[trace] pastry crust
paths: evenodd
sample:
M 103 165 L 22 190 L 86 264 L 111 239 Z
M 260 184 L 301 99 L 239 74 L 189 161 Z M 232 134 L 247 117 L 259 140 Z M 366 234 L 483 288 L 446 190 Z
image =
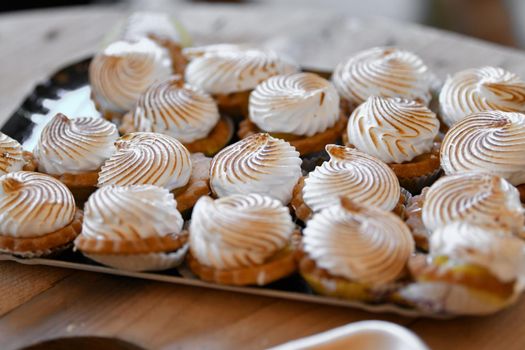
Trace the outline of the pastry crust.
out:
M 100 112 L 101 116 L 105 119 L 118 125 L 119 125 L 121 121 L 126 113 L 122 113 L 104 109 L 98 101 L 94 93 L 92 92 L 91 91 L 90 97 L 94 104 L 97 111 Z
M 169 51 L 170 56 L 172 60 L 172 68 L 175 74 L 179 74 L 183 76 L 188 61 L 182 52 L 182 47 L 175 42 L 171 40 L 159 37 L 153 34 L 149 34 L 148 38 L 154 41 L 161 46 L 165 48 Z
M 208 137 L 198 140 L 194 141 L 190 143 L 185 143 L 184 146 L 192 153 L 202 153 L 208 156 L 212 156 L 219 152 L 223 148 L 228 144 L 232 137 L 234 132 L 233 122 L 227 117 L 222 117 L 216 125 L 207 136 Z
M 297 265 L 298 251 L 297 249 L 299 233 L 297 230 L 293 235 L 289 246 L 276 253 L 264 263 L 260 265 L 235 269 L 218 269 L 200 264 L 198 260 L 192 256 L 191 251 L 187 255 L 187 263 L 192 272 L 204 281 L 228 285 L 265 285 L 285 277 L 293 273 L 297 270 Z
M 520 201 L 525 204 L 525 184 L 521 184 L 517 186 L 518 192 L 519 190 L 520 197 Z
M 32 153 L 32 152 L 27 151 L 23 151 L 22 155 L 26 163 L 23 168 L 22 170 L 25 171 L 30 171 L 34 172 L 37 171 L 38 165 L 38 164 Z
M 193 163 L 191 176 L 187 185 L 179 189 L 175 189 L 172 193 L 173 193 L 177 202 L 177 210 L 182 213 L 192 208 L 201 196 L 211 195 L 211 191 L 209 183 L 209 170 L 211 162 L 211 158 L 203 157 L 200 159 L 193 155 L 192 159 Z
M 182 232 L 178 234 L 173 234 L 161 237 L 157 236 L 145 238 L 138 238 L 134 240 L 113 240 L 88 238 L 80 234 L 75 240 L 75 248 L 85 253 L 108 254 L 137 254 L 174 251 L 182 247 L 188 240 L 188 232 Z
M 235 92 L 227 94 L 216 94 L 212 96 L 216 101 L 218 106 L 221 113 L 222 114 L 229 116 L 237 120 L 247 118 L 249 114 L 249 97 L 252 90 L 246 90 L 248 91 Z
M 304 180 L 305 182 L 306 177 L 301 177 L 293 190 L 292 199 L 290 203 L 294 211 L 297 218 L 304 222 L 308 221 L 313 215 L 312 211 L 304 201 L 303 196 Z M 405 214 L 405 207 L 411 197 L 410 193 L 402 188 L 400 197 L 398 202 L 396 206 L 392 211 L 399 216 L 403 218 Z
M 83 214 L 81 210 L 77 209 L 73 221 L 68 225 L 58 230 L 41 236 L 33 237 L 16 237 L 0 235 L 0 251 L 15 254 L 24 255 L 34 253 L 39 256 L 38 252 L 46 252 L 66 245 L 71 242 L 80 234 L 82 226 Z
M 283 139 L 289 142 L 302 156 L 316 152 L 323 151 L 327 144 L 336 143 L 340 138 L 341 134 L 345 128 L 347 123 L 347 119 L 341 111 L 339 120 L 337 121 L 335 125 L 322 132 L 313 135 L 309 137 L 282 133 L 269 133 L 274 137 Z M 254 134 L 262 132 L 251 120 L 246 119 L 239 123 L 238 137 L 242 139 Z
M 99 170 L 88 172 L 78 174 L 66 173 L 59 175 L 48 174 L 66 185 L 72 193 L 75 199 L 77 206 L 82 206 L 86 202 L 89 197 L 97 188 L 97 184 L 98 180 Z

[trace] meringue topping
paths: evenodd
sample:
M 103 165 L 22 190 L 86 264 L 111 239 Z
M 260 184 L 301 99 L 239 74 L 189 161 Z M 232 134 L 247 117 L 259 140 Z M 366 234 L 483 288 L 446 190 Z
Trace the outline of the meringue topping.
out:
M 196 140 L 205 138 L 216 125 L 220 117 L 217 105 L 210 95 L 198 90 L 183 82 L 180 76 L 174 76 L 166 80 L 158 82 L 149 87 L 139 100 L 132 114 L 134 128 L 138 131 L 151 131 L 169 135 L 184 143 L 190 143 Z
M 315 214 L 307 224 L 303 232 L 303 249 L 316 263 L 318 267 L 327 270 L 330 274 L 372 286 L 378 286 L 394 281 L 402 272 L 410 256 L 414 250 L 414 243 L 409 229 L 401 219 L 392 213 L 370 206 L 359 206 L 344 198 L 341 203 L 329 207 Z
M 286 141 L 272 137 L 265 133 L 252 135 L 238 142 L 223 149 L 213 158 L 210 171 L 210 185 L 212 190 L 218 197 L 222 197 L 234 194 L 242 194 L 257 193 L 273 197 L 286 204 L 290 201 L 294 187 L 301 176 L 301 160 L 297 151 Z
M 209 197 L 201 197 L 194 208 L 190 228 L 190 249 L 192 254 L 201 264 L 220 269 L 228 269 L 253 266 L 262 264 L 270 257 L 284 248 L 289 244 L 294 228 L 291 216 L 288 209 L 275 199 L 257 194 L 250 194 L 244 195 L 238 194 L 214 200 Z
M 453 221 L 460 220 L 493 229 L 503 230 L 519 235 L 525 223 L 524 211 L 522 207 L 517 189 L 504 179 L 486 174 L 470 173 L 465 173 L 442 177 L 431 186 L 426 195 L 422 210 L 422 219 L 426 228 L 431 232 Z
M 525 183 L 525 114 L 509 112 L 493 111 L 487 111 L 473 114 L 456 123 L 446 134 L 442 143 L 440 155 L 442 167 L 446 174 L 451 174 L 470 171 L 487 173 L 500 176 L 509 180 L 512 184 L 517 185 Z
M 9 173 L 22 170 L 26 163 L 23 156 L 23 151 L 22 147 L 19 142 L 4 134 L 0 132 L 0 176 Z
M 492 231 L 474 224 L 462 221 L 455 221 L 439 228 L 434 232 L 430 239 L 430 253 L 434 256 L 447 256 L 455 262 L 467 263 L 483 267 L 489 270 L 503 282 L 509 282 L 518 279 L 524 280 L 525 274 L 525 241 L 519 238 L 497 230 Z
M 115 125 L 101 118 L 86 117 L 71 119 L 64 115 L 59 113 L 46 125 L 42 131 L 38 142 L 34 150 L 34 155 L 39 165 L 39 171 L 50 174 L 80 173 L 98 170 L 107 158 L 111 156 L 115 150 L 114 143 L 118 137 L 118 132 Z
M 297 65 L 286 60 L 278 56 L 274 51 L 264 51 L 256 49 L 242 49 L 236 46 L 231 49 L 224 45 L 221 49 L 215 50 L 201 50 L 201 55 L 194 58 L 187 67 L 185 73 L 185 79 L 188 83 L 209 93 L 214 94 L 225 94 L 246 91 L 254 89 L 258 84 L 270 77 L 276 75 L 293 73 L 298 71 Z
M 501 68 L 493 67 L 488 66 L 476 69 L 469 69 L 456 73 L 453 77 L 448 77 L 442 89 L 439 97 L 440 113 L 441 118 L 447 126 L 451 126 L 468 115 L 477 112 L 492 110 L 498 110 L 510 112 L 525 112 L 525 82 L 517 75 Z
M 250 96 L 249 105 L 249 111 L 250 119 L 262 130 L 269 132 L 286 133 L 310 136 L 323 131 L 333 126 L 338 120 L 340 115 L 339 106 L 339 96 L 334 86 L 328 81 L 313 73 L 295 73 L 297 74 L 281 75 L 269 78 L 257 86 Z
M 377 47 L 360 52 L 346 61 L 337 65 L 332 77 L 333 82 L 341 97 L 356 105 L 362 103 L 370 96 L 393 97 L 400 97 L 428 104 L 431 98 L 430 90 L 432 82 L 432 77 L 427 67 L 420 58 L 411 52 L 389 47 Z
M 382 162 L 375 158 L 357 150 L 347 147 L 335 145 L 326 145 L 326 151 L 331 157 L 307 176 L 303 190 L 303 200 L 313 212 L 317 212 L 325 208 L 338 203 L 341 196 L 346 196 L 356 202 L 377 207 L 387 211 L 394 209 L 400 198 L 400 187 L 398 179 L 392 169 Z
M 127 186 L 106 186 L 97 190 L 88 200 L 85 205 L 85 212 L 81 235 L 87 238 L 103 240 L 134 240 L 180 233 L 182 229 L 184 221 L 177 208 L 177 203 L 173 195 L 166 189 L 151 185 L 131 185 Z
M 133 108 L 139 97 L 151 84 L 157 80 L 165 78 L 172 74 L 172 63 L 168 51 L 151 40 L 146 38 L 142 38 L 135 42 L 118 41 L 111 44 L 105 49 L 94 57 L 90 65 L 89 72 L 90 84 L 97 102 L 105 109 L 116 112 L 123 113 Z
M 166 188 L 170 191 L 185 186 L 189 181 L 191 174 L 192 164 L 189 151 L 177 140 L 169 136 L 156 133 L 138 132 L 125 135 L 119 138 L 115 143 L 117 151 L 108 159 L 102 167 L 99 175 L 98 186 L 113 185 L 123 186 L 128 185 L 151 184 Z
M 73 195 L 64 184 L 49 175 L 31 172 L 19 171 L 0 176 L 0 234 L 22 238 L 43 236 L 63 228 L 70 224 L 74 218 L 76 210 Z
M 372 96 L 354 110 L 349 119 L 347 129 L 348 142 L 358 149 L 387 163 L 400 163 L 410 161 L 417 156 L 428 152 L 432 149 L 435 138 L 439 131 L 439 122 L 435 114 L 424 105 L 417 102 L 396 98 L 385 98 Z

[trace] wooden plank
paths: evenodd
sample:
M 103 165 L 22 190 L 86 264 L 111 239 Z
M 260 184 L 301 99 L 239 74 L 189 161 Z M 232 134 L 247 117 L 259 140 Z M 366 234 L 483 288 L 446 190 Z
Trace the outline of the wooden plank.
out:
M 405 323 L 412 320 L 392 315 L 377 315 L 355 310 L 302 303 L 194 288 L 79 272 L 62 281 L 55 287 L 39 295 L 0 319 L 0 337 L 3 348 L 14 348 L 51 338 L 83 335 L 114 336 L 151 348 L 173 347 L 179 349 L 209 348 L 218 349 L 247 348 L 254 349 L 263 348 L 322 331 L 357 320 L 376 318 Z
M 1 316 L 30 300 L 37 295 L 51 288 L 60 281 L 73 273 L 73 271 L 57 268 L 50 268 L 42 266 L 31 267 L 11 262 L 0 262 L 0 316 Z

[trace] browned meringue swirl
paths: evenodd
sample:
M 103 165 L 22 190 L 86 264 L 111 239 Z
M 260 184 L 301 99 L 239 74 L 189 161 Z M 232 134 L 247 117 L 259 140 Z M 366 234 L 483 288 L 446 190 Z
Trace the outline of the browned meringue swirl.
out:
M 25 161 L 23 155 L 23 151 L 22 147 L 19 142 L 4 134 L 0 132 L 0 176 L 11 172 L 18 171 L 22 170 L 26 162 Z
M 177 140 L 169 136 L 161 134 L 144 132 L 138 132 L 125 135 L 118 139 L 115 144 L 117 150 L 104 164 L 99 175 L 98 186 L 113 185 L 121 185 L 152 184 L 171 190 L 185 186 L 188 182 L 191 175 L 192 164 L 189 151 Z
M 525 114 L 509 112 L 493 111 L 487 111 L 470 115 L 452 127 L 445 136 L 441 148 L 441 164 L 446 174 L 452 174 L 472 171 L 497 175 L 505 178 L 515 185 L 525 184 Z
M 0 235 L 20 237 L 35 237 L 51 233 L 68 225 L 72 222 L 76 210 L 73 196 L 66 186 L 51 176 L 32 172 L 18 171 L 0 177 Z

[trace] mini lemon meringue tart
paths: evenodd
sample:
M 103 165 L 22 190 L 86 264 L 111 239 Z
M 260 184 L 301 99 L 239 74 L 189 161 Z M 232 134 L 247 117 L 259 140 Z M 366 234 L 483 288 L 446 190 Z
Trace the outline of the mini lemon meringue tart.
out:
M 130 185 L 128 186 L 106 186 L 96 191 L 86 203 L 84 220 L 81 233 L 75 240 L 75 248 L 91 259 L 105 265 L 124 270 L 135 271 L 142 271 L 165 270 L 179 265 L 183 260 L 188 248 L 187 241 L 187 234 L 182 230 L 184 222 L 180 213 L 177 209 L 177 203 L 172 194 L 166 189 L 152 185 Z
M 384 163 L 377 159 L 355 149 L 343 146 L 333 145 L 326 145 L 326 151 L 331 158 L 321 165 L 300 180 L 294 189 L 293 196 L 291 203 L 297 217 L 304 222 L 311 218 L 312 214 L 339 203 L 341 196 L 345 196 L 353 201 L 367 205 L 374 206 L 386 211 L 393 211 L 402 217 L 404 210 L 404 205 L 409 195 L 402 191 L 395 173 Z
M 178 204 L 178 209 L 181 213 L 192 207 L 200 196 L 209 194 L 210 190 L 208 182 L 210 159 L 205 157 L 201 154 L 191 155 L 187 149 L 177 140 L 167 135 L 145 132 L 129 133 L 121 137 L 115 142 L 116 152 L 104 163 L 99 174 L 98 187 L 113 185 L 123 186 L 128 185 L 150 184 L 165 188 L 174 194 Z M 193 160 L 197 160 L 195 165 Z
M 366 101 L 354 110 L 349 118 L 346 133 L 343 138 L 345 143 L 375 157 L 388 164 L 396 174 L 400 182 L 401 186 L 413 193 L 419 193 L 423 187 L 431 184 L 439 175 L 440 171 L 439 148 L 440 143 L 437 139 L 439 128 L 439 121 L 434 113 L 426 106 L 417 102 L 398 98 L 369 97 Z
M 304 254 L 300 262 L 300 273 L 316 293 L 329 296 L 366 301 L 382 301 L 398 288 L 405 273 L 407 263 L 414 250 L 414 242 L 408 226 L 395 214 L 372 206 L 361 206 L 342 196 L 340 203 L 330 206 L 315 214 L 307 223 L 303 232 L 302 247 Z
M 64 115 L 59 113 L 48 122 L 42 131 L 34 150 L 34 155 L 38 162 L 38 170 L 56 178 L 65 184 L 72 192 L 78 205 L 80 205 L 86 201 L 90 194 L 96 190 L 99 170 L 104 163 L 115 151 L 114 143 L 118 137 L 118 132 L 115 125 L 101 118 L 84 117 L 71 119 Z
M 191 85 L 207 92 L 215 98 L 221 111 L 222 112 L 233 117 L 248 117 L 248 105 L 250 92 L 261 82 L 275 75 L 293 73 L 298 71 L 298 66 L 272 51 L 262 50 L 233 45 L 213 45 L 212 49 L 201 48 L 188 65 L 185 72 L 185 80 Z
M 437 229 L 451 222 L 458 220 L 468 222 L 494 230 L 495 229 L 519 236 L 523 236 L 525 221 L 524 211 L 519 198 L 519 193 L 516 188 L 503 178 L 487 174 L 473 173 L 462 173 L 443 177 L 438 180 L 429 188 L 425 188 L 422 194 L 411 199 L 406 211 L 407 223 L 411 228 L 418 247 L 424 250 L 428 249 L 428 240 Z
M 29 258 L 47 255 L 66 249 L 80 232 L 82 223 L 82 212 L 76 208 L 73 196 L 67 187 L 55 178 L 47 175 L 33 172 L 17 171 L 0 176 L 0 252 Z
M 269 196 L 278 199 L 284 204 L 288 204 L 292 197 L 292 191 L 302 174 L 300 157 L 294 147 L 284 140 L 275 138 L 265 133 L 259 133 L 246 138 L 221 150 L 212 160 L 210 172 L 210 186 L 213 194 L 218 197 L 223 197 L 235 194 L 245 194 L 256 193 Z
M 37 167 L 37 164 L 32 153 L 24 150 L 19 142 L 0 131 L 0 176 L 17 171 L 35 171 Z
M 508 179 L 520 192 L 522 201 L 525 202 L 525 114 L 512 112 L 492 111 L 487 111 L 470 115 L 457 123 L 446 133 L 441 146 L 441 165 L 446 174 L 454 174 L 464 172 L 477 172 L 493 174 Z
M 346 124 L 346 118 L 339 108 L 339 96 L 333 85 L 325 79 L 313 73 L 294 73 L 296 74 L 281 75 L 272 77 L 259 84 L 250 95 L 249 104 L 249 119 L 243 120 L 240 124 L 238 134 L 240 138 L 244 138 L 252 134 L 260 132 L 267 132 L 274 136 L 288 141 L 302 156 L 323 150 L 326 143 L 337 143 Z
M 149 39 L 143 38 L 133 42 L 118 41 L 111 44 L 94 56 L 89 68 L 89 80 L 92 91 L 91 96 L 97 108 L 106 119 L 119 122 L 124 114 L 133 108 L 142 93 L 156 80 L 165 79 L 173 74 L 172 61 L 167 50 Z
M 201 152 L 212 157 L 229 142 L 233 134 L 233 124 L 228 117 L 221 117 L 216 103 L 210 95 L 185 83 L 180 76 L 173 76 L 153 84 L 142 94 L 133 110 L 124 117 L 120 130 L 124 133 L 140 131 L 155 132 L 169 135 L 182 142 L 187 149 L 193 153 Z
M 486 314 L 495 312 L 512 303 L 523 289 L 525 272 L 525 241 L 498 229 L 493 230 L 463 221 L 454 221 L 438 228 L 430 239 L 430 256 L 415 256 L 409 263 L 409 268 L 416 282 L 401 290 L 400 295 L 417 307 L 437 313 L 441 312 L 455 314 Z
M 288 209 L 277 200 L 270 197 L 257 194 L 237 194 L 214 200 L 209 197 L 202 197 L 195 206 L 189 228 L 190 253 L 188 255 L 188 264 L 193 273 L 203 280 L 221 284 L 236 285 L 264 285 L 287 276 L 296 271 L 297 238 L 299 234 L 293 222 Z
M 159 45 L 167 49 L 170 54 L 173 65 L 173 71 L 182 74 L 188 61 L 182 52 L 182 48 L 190 44 L 191 40 L 185 29 L 180 23 L 167 13 L 139 11 L 132 14 L 121 23 L 118 24 L 111 34 L 111 42 L 119 40 L 130 41 L 136 41 L 145 37 L 150 39 Z
M 448 77 L 439 95 L 439 115 L 444 124 L 449 127 L 472 113 L 495 110 L 510 112 L 525 112 L 525 82 L 517 75 L 501 68 L 487 66 L 481 68 L 464 70 Z
M 371 96 L 390 97 L 398 97 L 416 101 L 428 105 L 431 99 L 431 89 L 433 82 L 433 77 L 428 68 L 419 57 L 411 52 L 391 47 L 377 47 L 362 51 L 337 65 L 332 76 L 332 80 L 342 99 L 343 106 L 348 113 Z

